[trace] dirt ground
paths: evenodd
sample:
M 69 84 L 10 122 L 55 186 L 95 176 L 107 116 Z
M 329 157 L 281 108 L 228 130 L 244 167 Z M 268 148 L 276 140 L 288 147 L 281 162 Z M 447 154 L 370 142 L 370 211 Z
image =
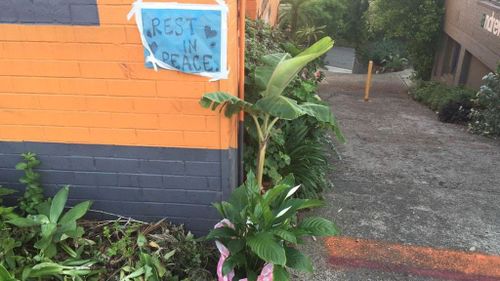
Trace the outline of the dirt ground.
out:
M 330 176 L 335 186 L 326 196 L 327 206 L 316 213 L 336 221 L 346 236 L 380 240 L 397 243 L 467 251 L 475 251 L 500 256 L 500 141 L 469 134 L 464 126 L 438 122 L 434 112 L 410 99 L 405 85 L 398 74 L 375 75 L 370 103 L 362 102 L 365 75 L 329 74 L 321 89 L 321 97 L 330 103 L 348 140 L 347 144 L 338 146 L 339 158 L 331 160 L 336 170 Z M 311 241 L 303 248 L 314 259 L 316 272 L 313 276 L 301 275 L 295 280 L 416 280 L 435 280 L 427 278 L 375 271 L 334 268 L 327 263 L 326 253 L 321 240 Z

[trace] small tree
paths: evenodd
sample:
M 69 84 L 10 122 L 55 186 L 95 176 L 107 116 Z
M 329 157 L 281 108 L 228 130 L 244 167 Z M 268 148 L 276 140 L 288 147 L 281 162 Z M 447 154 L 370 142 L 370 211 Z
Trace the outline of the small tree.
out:
M 257 182 L 263 193 L 263 176 L 267 145 L 272 129 L 279 120 L 293 120 L 305 115 L 309 115 L 330 126 L 338 138 L 343 142 L 343 137 L 329 106 L 315 103 L 304 103 L 300 104 L 295 100 L 284 95 L 285 89 L 301 70 L 310 62 L 324 54 L 333 47 L 333 40 L 329 37 L 325 37 L 295 57 L 285 53 L 272 54 L 262 57 L 265 65 L 257 67 L 255 71 L 255 76 L 257 83 L 261 88 L 260 99 L 253 104 L 226 93 L 220 92 L 210 93 L 203 96 L 200 103 L 203 107 L 207 108 L 224 110 L 226 116 L 230 117 L 244 110 L 253 120 L 258 133 L 259 143 L 257 170 Z

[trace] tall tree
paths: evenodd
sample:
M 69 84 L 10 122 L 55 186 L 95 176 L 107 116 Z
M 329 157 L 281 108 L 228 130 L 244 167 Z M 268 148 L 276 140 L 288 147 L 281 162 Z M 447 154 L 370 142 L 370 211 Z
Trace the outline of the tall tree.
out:
M 441 33 L 444 10 L 444 0 L 373 0 L 370 6 L 369 15 L 370 24 L 373 32 L 381 35 L 386 38 L 397 39 L 403 40 L 407 42 L 407 49 L 412 63 L 416 71 L 417 77 L 426 80 L 430 79 L 434 59 Z

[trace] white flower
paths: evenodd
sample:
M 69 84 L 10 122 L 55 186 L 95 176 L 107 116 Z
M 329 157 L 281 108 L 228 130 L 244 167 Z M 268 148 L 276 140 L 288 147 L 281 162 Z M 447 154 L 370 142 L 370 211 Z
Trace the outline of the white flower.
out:
M 295 187 L 290 190 L 285 198 L 286 199 L 287 199 L 292 196 L 296 191 L 297 193 L 297 190 L 302 186 L 300 185 L 299 185 Z
M 278 218 L 284 215 L 287 211 L 291 209 L 291 206 L 283 210 L 278 214 L 276 218 Z

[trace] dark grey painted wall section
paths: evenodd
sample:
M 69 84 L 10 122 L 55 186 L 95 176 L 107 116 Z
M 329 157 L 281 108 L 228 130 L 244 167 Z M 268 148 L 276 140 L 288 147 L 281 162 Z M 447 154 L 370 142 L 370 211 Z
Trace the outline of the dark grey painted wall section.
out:
M 0 23 L 33 24 L 45 24 L 68 25 L 99 25 L 98 7 L 95 0 L 0 0 Z
M 97 145 L 38 143 L 32 142 L 0 142 L 0 185 L 23 190 L 24 186 L 18 183 L 21 172 L 14 169 L 15 165 L 21 160 L 20 154 L 24 152 L 37 152 L 42 163 L 39 168 L 47 195 L 53 195 L 62 185 L 70 184 L 70 201 L 73 203 L 89 199 L 95 201 L 92 208 L 138 219 L 152 221 L 166 217 L 172 222 L 185 224 L 187 228 L 196 233 L 206 233 L 220 218 L 211 204 L 226 198 L 237 183 L 237 150 L 218 150 Z

